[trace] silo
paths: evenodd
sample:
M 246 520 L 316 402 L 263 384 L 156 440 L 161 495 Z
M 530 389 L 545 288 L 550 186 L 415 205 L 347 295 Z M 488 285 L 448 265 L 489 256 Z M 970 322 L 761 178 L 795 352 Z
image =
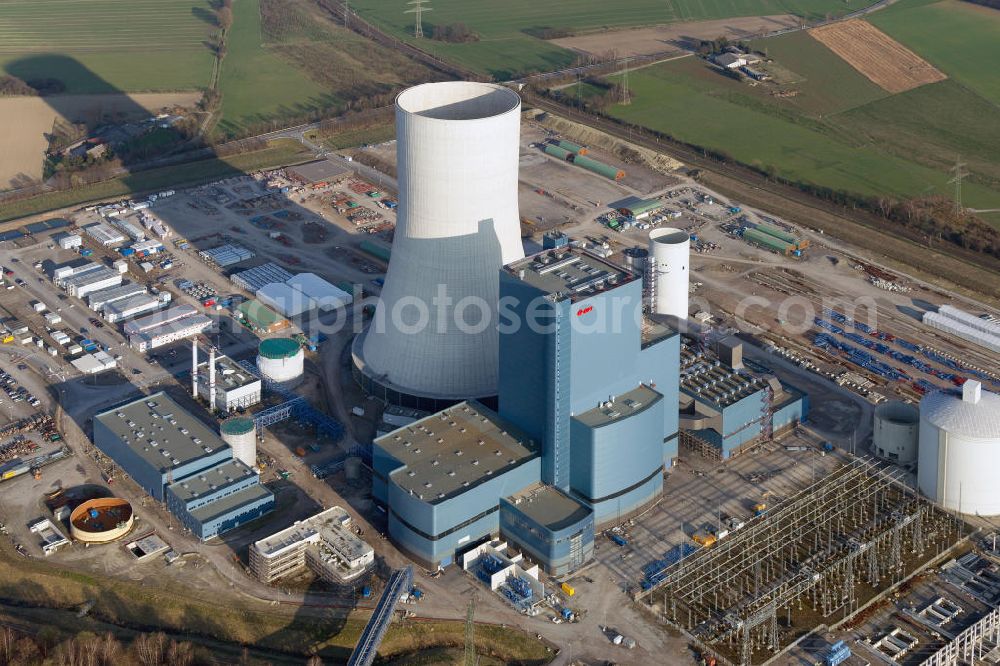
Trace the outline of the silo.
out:
M 670 315 L 686 321 L 688 315 L 689 279 L 688 271 L 690 238 L 687 232 L 678 229 L 665 228 L 652 230 L 649 235 L 649 264 L 651 311 L 656 314 Z
M 916 464 L 918 452 L 918 442 L 920 414 L 918 408 L 914 405 L 898 401 L 892 401 L 879 405 L 874 411 L 873 448 L 876 456 L 900 465 Z
M 947 509 L 962 513 L 989 516 L 1000 515 L 1000 485 L 997 481 L 997 472 L 1000 468 L 1000 396 L 982 390 L 980 382 L 969 380 L 963 386 L 961 392 L 945 391 L 928 394 L 920 403 L 919 449 L 917 482 L 921 492 Z
M 523 256 L 518 209 L 518 181 L 520 98 L 513 90 L 499 85 L 475 82 L 442 82 L 419 85 L 405 90 L 396 98 L 397 167 L 399 200 L 396 229 L 388 271 L 372 323 L 353 345 L 356 375 L 366 389 L 392 402 L 417 404 L 496 395 L 497 390 L 498 356 L 497 308 L 500 267 Z
M 261 341 L 258 348 L 257 365 L 265 384 L 279 384 L 288 388 L 300 383 L 303 377 L 304 365 L 304 354 L 300 344 L 291 338 L 272 338 Z
M 253 469 L 256 465 L 256 428 L 252 418 L 241 416 L 235 416 L 222 422 L 220 429 L 221 439 L 231 447 L 234 459 L 238 459 Z

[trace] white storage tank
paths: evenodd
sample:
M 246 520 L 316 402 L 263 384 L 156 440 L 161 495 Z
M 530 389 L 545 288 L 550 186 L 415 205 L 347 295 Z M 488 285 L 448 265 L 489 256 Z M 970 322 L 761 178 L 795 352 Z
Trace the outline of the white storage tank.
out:
M 651 231 L 649 235 L 649 264 L 651 303 L 651 311 L 656 314 L 668 315 L 676 317 L 681 320 L 686 320 L 688 315 L 689 281 L 688 269 L 690 248 L 690 238 L 688 233 L 679 229 L 663 228 Z
M 1000 468 L 1000 396 L 983 390 L 979 381 L 969 380 L 964 384 L 960 393 L 952 391 L 932 393 L 924 397 L 920 405 L 919 451 L 917 480 L 920 491 L 947 509 L 962 513 L 989 516 L 1000 515 L 1000 485 L 997 472 Z
M 241 461 L 251 468 L 256 469 L 256 429 L 253 419 L 245 416 L 236 416 L 223 421 L 220 427 L 220 433 L 222 440 L 230 446 L 233 454 L 233 458 Z
M 900 465 L 917 463 L 920 412 L 915 405 L 897 401 L 891 401 L 877 406 L 874 416 L 873 445 L 875 456 Z
M 304 368 L 304 355 L 301 345 L 292 338 L 272 338 L 261 341 L 258 350 L 257 365 L 265 383 L 277 383 L 288 387 L 293 386 L 302 380 Z

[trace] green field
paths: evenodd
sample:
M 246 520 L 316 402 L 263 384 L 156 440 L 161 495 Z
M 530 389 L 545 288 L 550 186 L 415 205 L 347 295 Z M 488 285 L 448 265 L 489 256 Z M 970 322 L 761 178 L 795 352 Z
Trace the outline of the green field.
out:
M 866 0 L 620 0 L 613 2 L 604 0 L 505 0 L 502 5 L 486 0 L 434 0 L 427 5 L 432 9 L 424 18 L 424 34 L 431 34 L 433 26 L 463 23 L 480 36 L 480 41 L 461 44 L 451 44 L 429 39 L 413 40 L 413 15 L 403 13 L 408 8 L 407 0 L 352 0 L 351 7 L 363 17 L 395 36 L 405 39 L 442 58 L 501 79 L 507 79 L 528 71 L 549 71 L 570 65 L 576 56 L 572 52 L 531 36 L 532 31 L 542 28 L 563 29 L 576 32 L 625 27 L 654 25 L 680 21 L 777 14 L 795 14 L 811 20 L 839 14 L 871 4 Z
M 234 4 L 234 22 L 228 40 L 228 52 L 223 62 L 219 86 L 222 96 L 222 118 L 217 128 L 224 136 L 268 129 L 267 125 L 274 120 L 280 128 L 282 118 L 298 118 L 308 113 L 326 110 L 332 113 L 343 108 L 353 99 L 392 92 L 402 85 L 428 80 L 432 76 L 429 70 L 395 51 L 379 46 L 336 24 L 305 0 L 240 0 Z M 268 20 L 262 19 L 262 5 Z
M 954 79 L 994 103 L 1000 105 L 1000 15 L 1000 10 L 980 6 L 958 0 L 947 0 L 930 4 L 923 0 L 903 0 L 886 11 L 872 14 L 870 22 L 917 53 Z
M 803 93 L 798 109 L 761 91 L 718 74 L 699 59 L 689 58 L 635 71 L 630 76 L 634 102 L 629 106 L 614 106 L 610 111 L 614 116 L 661 131 L 684 141 L 722 151 L 740 161 L 788 178 L 867 195 L 891 194 L 902 196 L 952 192 L 944 159 L 951 149 L 969 142 L 962 134 L 947 135 L 942 119 L 958 116 L 967 98 L 949 98 L 948 81 L 912 91 L 898 103 L 901 107 L 940 104 L 938 111 L 928 111 L 933 118 L 910 117 L 908 125 L 898 126 L 891 117 L 896 100 L 886 97 L 843 113 L 822 117 L 809 115 L 799 110 L 806 104 Z M 964 187 L 967 204 L 985 208 L 1000 207 L 1000 191 L 971 181 Z M 981 118 L 975 135 L 989 141 L 979 153 L 986 157 L 996 144 L 1000 116 Z M 941 164 L 939 169 L 913 158 L 915 150 L 923 160 L 928 149 L 920 141 L 932 139 Z M 843 71 L 844 79 L 837 84 L 846 89 L 858 86 Z
M 205 87 L 209 83 L 214 57 L 204 43 L 215 28 L 209 2 L 201 0 L 0 0 L 0 65 L 6 73 L 26 80 L 52 78 L 61 80 L 69 93 L 131 92 L 187 90 Z

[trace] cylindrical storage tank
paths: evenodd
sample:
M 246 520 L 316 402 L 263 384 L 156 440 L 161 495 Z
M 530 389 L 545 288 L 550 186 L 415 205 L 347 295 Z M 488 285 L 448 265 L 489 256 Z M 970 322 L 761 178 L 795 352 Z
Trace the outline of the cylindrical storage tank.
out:
M 914 405 L 898 401 L 891 401 L 878 406 L 874 414 L 873 447 L 876 456 L 900 465 L 916 464 L 918 452 L 919 423 L 920 419 L 918 408 Z
M 346 458 L 345 462 L 345 476 L 348 481 L 355 481 L 360 479 L 361 475 L 361 469 L 362 461 L 360 457 L 354 456 Z
M 623 249 L 624 262 L 625 266 L 636 273 L 643 274 L 646 270 L 649 256 L 649 252 L 646 248 L 633 247 Z
M 303 379 L 304 363 L 304 354 L 300 344 L 291 338 L 272 338 L 261 341 L 258 348 L 257 365 L 265 383 L 276 383 L 288 387 L 298 384 Z
M 1000 395 L 981 390 L 979 382 L 969 380 L 963 387 L 962 395 L 955 392 L 938 392 L 926 395 L 920 404 L 920 422 L 917 482 L 921 492 L 947 509 L 962 513 L 989 516 L 1000 515 L 1000 484 L 997 479 L 1000 468 Z
M 105 543 L 118 539 L 130 531 L 134 523 L 134 514 L 130 503 L 124 499 L 111 497 L 88 500 L 76 507 L 70 515 L 70 534 L 73 539 L 86 543 Z
M 687 232 L 677 229 L 663 228 L 651 231 L 649 235 L 649 263 L 651 302 L 651 311 L 656 314 L 670 315 L 686 321 L 688 315 L 689 281 L 688 269 L 690 246 L 690 238 Z
M 221 422 L 220 433 L 222 440 L 228 444 L 232 450 L 233 458 L 241 461 L 251 468 L 255 468 L 256 462 L 256 428 L 252 418 L 241 416 L 236 416 Z
M 399 205 L 391 259 L 373 321 L 354 346 L 355 367 L 369 381 L 397 394 L 443 400 L 492 396 L 497 393 L 498 359 L 497 311 L 500 267 L 523 257 L 518 206 L 520 98 L 513 90 L 499 85 L 475 82 L 441 82 L 418 85 L 403 91 L 396 99 L 397 170 Z

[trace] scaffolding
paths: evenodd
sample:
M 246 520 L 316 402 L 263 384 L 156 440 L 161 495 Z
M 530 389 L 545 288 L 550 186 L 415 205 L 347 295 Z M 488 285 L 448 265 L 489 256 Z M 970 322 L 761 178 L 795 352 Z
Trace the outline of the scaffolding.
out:
M 879 590 L 902 581 L 920 564 L 952 545 L 961 536 L 962 524 L 951 515 L 933 506 L 900 481 L 896 475 L 869 459 L 855 459 L 715 544 L 654 574 L 658 584 L 636 593 L 636 599 L 652 604 L 662 600 L 662 618 L 709 647 L 733 657 L 735 663 L 749 666 L 756 654 L 780 653 L 783 633 L 812 629 L 817 615 L 827 620 L 840 613 L 846 619 Z
M 973 625 L 968 628 L 922 663 L 921 666 L 957 666 L 961 664 L 973 664 L 985 660 L 996 664 L 996 658 L 1000 656 L 1000 608 L 996 608 Z

